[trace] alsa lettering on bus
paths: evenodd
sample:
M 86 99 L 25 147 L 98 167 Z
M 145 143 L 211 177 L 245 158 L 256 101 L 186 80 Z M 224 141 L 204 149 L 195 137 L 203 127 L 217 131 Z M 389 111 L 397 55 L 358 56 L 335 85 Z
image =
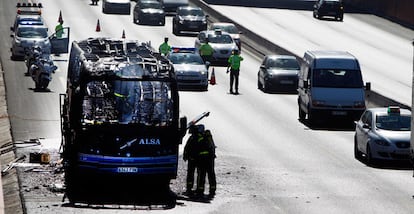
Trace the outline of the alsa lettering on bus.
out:
M 139 144 L 144 145 L 160 145 L 160 139 L 156 138 L 142 138 L 141 140 L 140 138 Z

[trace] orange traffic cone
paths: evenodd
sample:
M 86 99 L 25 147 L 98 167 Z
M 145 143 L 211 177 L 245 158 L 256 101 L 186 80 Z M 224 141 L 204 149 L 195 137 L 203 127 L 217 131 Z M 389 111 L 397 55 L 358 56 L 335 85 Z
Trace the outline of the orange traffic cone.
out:
M 96 32 L 100 32 L 101 31 L 99 19 L 98 18 L 96 28 Z
M 59 12 L 58 23 L 64 22 L 63 21 L 62 15 L 61 11 Z
M 125 30 L 123 30 L 122 35 L 122 39 L 123 39 L 127 38 L 125 36 Z
M 210 79 L 210 83 L 211 85 L 215 85 L 216 83 L 216 81 L 214 68 L 213 66 L 211 75 Z

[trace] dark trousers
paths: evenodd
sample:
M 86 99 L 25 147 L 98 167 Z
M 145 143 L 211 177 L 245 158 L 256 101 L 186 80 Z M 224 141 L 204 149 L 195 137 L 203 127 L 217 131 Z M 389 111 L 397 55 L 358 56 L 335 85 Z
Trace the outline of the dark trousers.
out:
M 235 69 L 231 68 L 230 71 L 230 91 L 232 94 L 233 90 L 233 82 L 235 87 L 235 92 L 238 93 L 239 77 L 239 69 Z
M 187 171 L 186 188 L 187 191 L 191 191 L 194 185 L 194 177 L 196 166 L 196 162 L 193 160 L 188 160 Z
M 204 193 L 205 181 L 206 175 L 208 176 L 209 184 L 209 193 L 211 194 L 215 194 L 216 188 L 216 177 L 214 167 L 214 158 L 210 159 L 212 160 L 208 160 L 200 162 L 200 167 L 198 168 L 197 185 L 197 193 L 201 193 L 200 194 Z
M 204 63 L 209 62 L 211 63 L 212 56 L 210 55 L 203 55 L 201 56 L 204 62 Z

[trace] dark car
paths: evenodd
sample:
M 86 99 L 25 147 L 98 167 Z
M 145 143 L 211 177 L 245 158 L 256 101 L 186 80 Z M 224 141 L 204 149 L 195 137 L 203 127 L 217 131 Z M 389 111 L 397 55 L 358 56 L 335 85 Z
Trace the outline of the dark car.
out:
M 153 23 L 161 25 L 165 25 L 165 12 L 164 12 L 162 4 L 160 2 L 153 0 L 141 0 L 143 1 L 138 1 L 138 2 L 135 6 L 133 12 L 133 22 L 136 23 L 141 24 L 148 23 L 152 24 Z
M 199 32 L 207 29 L 207 17 L 208 17 L 203 11 L 201 8 L 193 6 L 182 6 L 177 8 L 177 13 L 173 18 L 173 33 L 177 35 L 181 34 L 182 31 L 191 32 Z
M 299 63 L 296 58 L 296 57 L 288 55 L 267 55 L 264 59 L 259 69 L 258 76 L 258 88 L 266 92 L 274 91 L 292 92 L 296 92 L 298 83 L 298 75 L 300 68 Z
M 313 13 L 313 17 L 320 19 L 326 16 L 334 17 L 336 19 L 340 21 L 343 21 L 344 9 L 343 5 L 342 0 L 319 0 L 315 3 Z

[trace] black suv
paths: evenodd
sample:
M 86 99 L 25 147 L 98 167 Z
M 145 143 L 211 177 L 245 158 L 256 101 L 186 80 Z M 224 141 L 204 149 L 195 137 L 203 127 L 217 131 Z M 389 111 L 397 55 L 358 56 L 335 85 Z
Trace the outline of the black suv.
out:
M 313 13 L 313 17 L 320 19 L 325 16 L 330 16 L 340 21 L 343 21 L 344 9 L 343 5 L 342 0 L 319 0 L 315 3 Z
M 192 6 L 180 6 L 182 7 L 178 7 L 176 15 L 173 18 L 173 33 L 177 35 L 181 34 L 181 31 L 194 32 L 199 32 L 207 29 L 207 19 L 208 15 L 207 15 L 203 12 L 201 8 Z

